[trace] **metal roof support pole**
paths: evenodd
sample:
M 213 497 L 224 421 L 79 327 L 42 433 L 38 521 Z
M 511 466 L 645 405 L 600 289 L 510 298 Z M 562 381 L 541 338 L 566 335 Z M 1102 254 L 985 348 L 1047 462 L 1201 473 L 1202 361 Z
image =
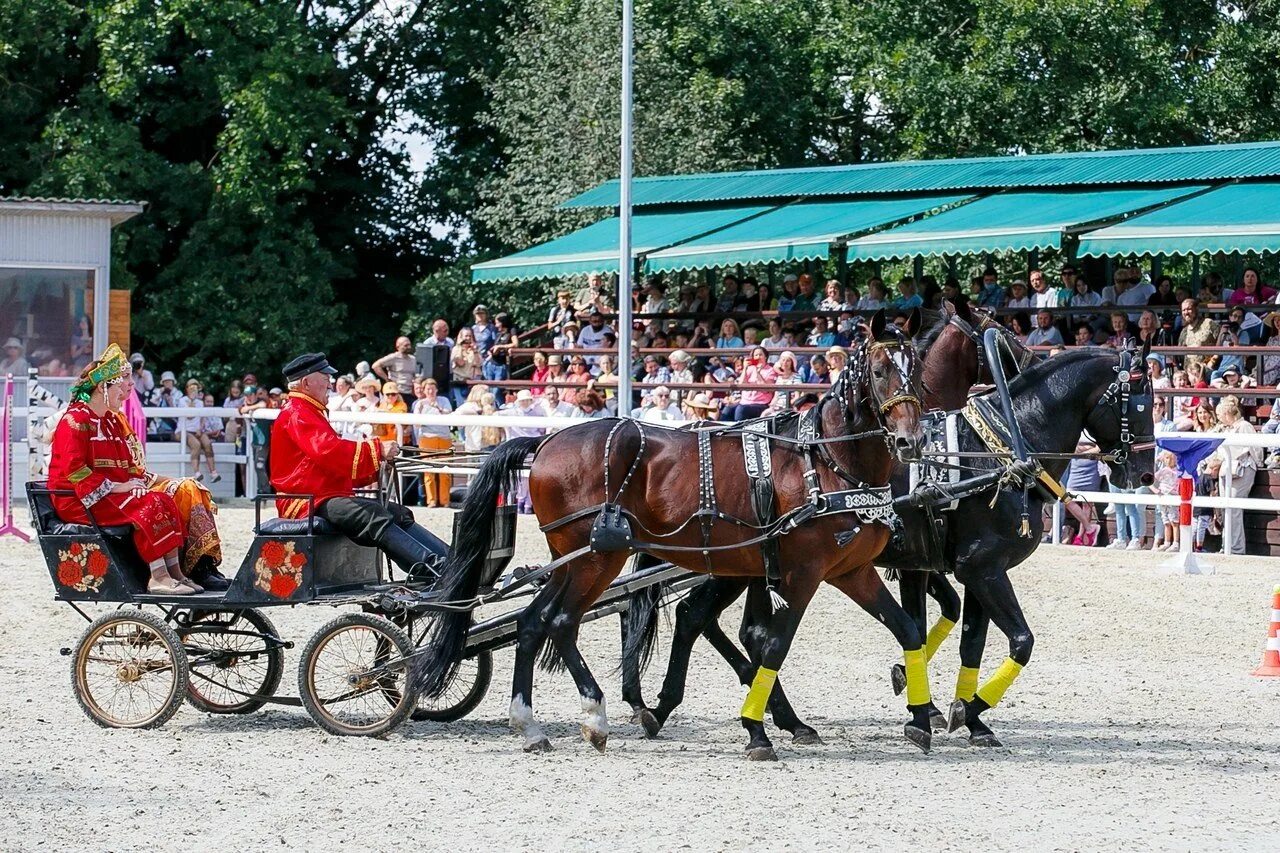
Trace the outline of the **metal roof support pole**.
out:
M 1151 283 L 1154 285 L 1161 275 L 1163 270 L 1163 266 L 1164 254 L 1157 254 L 1152 258 L 1151 269 Z
M 837 258 L 837 278 L 840 282 L 842 287 L 848 287 L 851 283 L 848 276 L 849 270 L 846 255 L 846 250 L 844 244 L 833 245 L 835 257 Z M 829 256 L 833 253 L 829 251 Z
M 1032 249 L 1028 251 L 1026 255 L 1027 263 L 1027 277 L 1029 282 L 1029 274 L 1032 269 L 1038 268 L 1039 264 L 1039 256 L 1037 250 Z
M 924 265 L 922 256 L 916 255 L 912 260 L 912 274 L 917 283 L 917 285 L 924 274 Z
M 1232 257 L 1234 269 L 1234 281 L 1229 285 L 1233 290 L 1240 287 L 1243 279 L 1244 263 L 1244 256 L 1238 252 L 1233 252 Z
M 1198 294 L 1200 287 L 1201 279 L 1200 260 L 1200 256 L 1198 253 L 1192 256 L 1192 290 L 1193 294 Z
M 957 273 L 957 259 L 955 255 L 945 255 L 944 258 L 948 277 L 954 278 L 958 278 Z M 968 283 L 962 283 L 962 292 L 967 294 L 968 290 Z
M 1104 277 L 1103 288 L 1113 285 L 1114 280 L 1114 273 L 1115 267 L 1112 255 L 1107 255 L 1104 259 Z
M 620 220 L 618 306 L 619 318 L 617 371 L 618 369 L 618 416 L 629 417 L 632 407 L 632 315 L 631 284 L 633 265 L 631 246 L 632 185 L 632 126 L 633 0 L 623 0 L 622 21 L 622 70 L 619 216 Z

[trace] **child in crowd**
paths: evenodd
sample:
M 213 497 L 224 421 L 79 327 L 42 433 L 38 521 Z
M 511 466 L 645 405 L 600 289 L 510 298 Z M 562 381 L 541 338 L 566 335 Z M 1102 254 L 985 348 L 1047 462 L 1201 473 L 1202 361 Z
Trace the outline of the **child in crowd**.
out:
M 1155 537 L 1152 550 L 1161 550 L 1172 551 L 1178 548 L 1177 527 L 1178 523 L 1179 507 L 1175 505 L 1163 505 L 1158 507 L 1154 532 Z M 1178 494 L 1180 476 L 1177 467 L 1176 455 L 1170 451 L 1163 451 L 1157 455 L 1158 466 L 1154 474 L 1153 492 L 1158 495 L 1166 496 Z

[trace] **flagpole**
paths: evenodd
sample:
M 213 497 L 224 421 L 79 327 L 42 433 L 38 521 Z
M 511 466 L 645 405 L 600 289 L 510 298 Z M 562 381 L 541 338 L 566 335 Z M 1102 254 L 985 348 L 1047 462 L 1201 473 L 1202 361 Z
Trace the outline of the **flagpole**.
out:
M 622 57 L 621 134 L 619 203 L 618 312 L 618 356 L 617 360 L 618 382 L 618 415 L 628 418 L 632 408 L 632 314 L 631 287 L 633 268 L 631 245 L 632 181 L 632 124 L 633 0 L 622 0 Z

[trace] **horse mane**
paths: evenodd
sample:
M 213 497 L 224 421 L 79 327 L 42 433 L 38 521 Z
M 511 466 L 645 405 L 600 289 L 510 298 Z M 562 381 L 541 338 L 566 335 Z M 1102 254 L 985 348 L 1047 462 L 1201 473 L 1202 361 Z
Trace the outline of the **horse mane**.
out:
M 1071 348 L 1052 357 L 1040 359 L 1032 362 L 1020 373 L 1009 381 L 1010 394 L 1016 393 L 1027 385 L 1040 383 L 1047 374 L 1069 365 L 1086 362 L 1100 355 L 1117 354 L 1117 350 L 1099 347 Z
M 917 348 L 921 359 L 926 359 L 931 349 L 950 323 L 950 315 L 943 311 L 938 320 L 925 332 L 920 336 Z

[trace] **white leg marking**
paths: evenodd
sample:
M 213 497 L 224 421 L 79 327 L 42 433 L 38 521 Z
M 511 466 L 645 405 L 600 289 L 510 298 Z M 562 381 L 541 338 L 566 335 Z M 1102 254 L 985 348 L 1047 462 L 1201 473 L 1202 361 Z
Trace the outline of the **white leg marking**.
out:
M 606 735 L 610 732 L 605 704 L 603 697 L 599 701 L 583 696 L 581 700 L 582 709 L 585 715 L 584 726 L 602 735 Z
M 523 696 L 517 696 L 512 699 L 509 712 L 511 728 L 524 737 L 525 746 L 538 742 L 545 739 L 545 735 L 533 716 L 531 707 L 524 700 Z

